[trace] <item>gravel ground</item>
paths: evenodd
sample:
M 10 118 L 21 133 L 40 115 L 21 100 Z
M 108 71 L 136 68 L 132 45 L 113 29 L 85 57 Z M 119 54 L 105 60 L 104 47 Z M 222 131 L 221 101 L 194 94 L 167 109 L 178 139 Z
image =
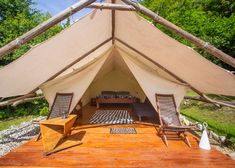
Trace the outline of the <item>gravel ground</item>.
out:
M 35 120 L 42 120 L 46 118 L 44 117 L 39 117 L 30 121 L 21 123 L 20 125 L 12 126 L 6 130 L 0 131 L 0 157 L 5 155 L 12 150 L 24 143 L 31 139 L 39 133 L 39 124 L 33 124 L 32 121 Z

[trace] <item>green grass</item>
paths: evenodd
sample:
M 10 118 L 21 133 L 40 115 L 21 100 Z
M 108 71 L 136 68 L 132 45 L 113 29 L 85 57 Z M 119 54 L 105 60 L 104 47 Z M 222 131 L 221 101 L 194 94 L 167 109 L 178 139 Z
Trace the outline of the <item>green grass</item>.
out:
M 181 107 L 181 114 L 185 115 L 186 117 L 195 121 L 203 122 L 207 122 L 209 126 L 209 128 L 220 135 L 222 135 L 226 136 L 232 140 L 234 143 L 235 141 L 235 109 L 226 107 L 219 108 L 212 105 L 201 102 L 195 101 L 189 101 L 186 105 L 182 104 Z
M 23 122 L 27 121 L 32 120 L 32 119 L 38 117 L 35 115 L 31 115 L 29 116 L 19 117 L 17 118 L 5 120 L 0 120 L 0 131 L 1 131 L 8 128 L 13 125 L 17 125 Z

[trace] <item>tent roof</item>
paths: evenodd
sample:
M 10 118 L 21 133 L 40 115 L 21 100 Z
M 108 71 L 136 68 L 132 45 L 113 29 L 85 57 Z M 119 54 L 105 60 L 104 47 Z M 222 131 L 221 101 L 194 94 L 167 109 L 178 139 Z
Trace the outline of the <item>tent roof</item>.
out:
M 93 58 L 102 54 L 112 46 L 111 39 L 112 26 L 111 19 L 111 11 L 105 10 L 95 10 L 84 17 L 57 35 L 43 43 L 33 48 L 17 60 L 0 69 L 0 78 L 5 80 L 0 81 L 0 97 L 7 97 L 27 94 L 45 82 L 64 68 L 85 55 L 90 55 L 87 57 Z M 123 41 L 163 67 L 185 81 L 198 90 L 204 93 L 209 93 L 235 96 L 235 76 L 207 60 L 192 49 L 171 38 L 162 32 L 145 19 L 139 16 L 135 12 L 127 11 L 116 11 L 115 20 L 115 37 Z M 139 58 L 139 60 L 144 61 L 139 53 L 137 53 L 116 40 L 115 45 L 124 51 Z M 91 60 L 85 58 L 75 65 L 79 67 Z M 171 80 L 176 81 L 170 74 L 164 76 Z M 95 50 L 93 49 L 102 43 L 105 44 Z M 150 65 L 161 71 L 156 65 Z M 69 73 L 70 69 L 63 73 Z

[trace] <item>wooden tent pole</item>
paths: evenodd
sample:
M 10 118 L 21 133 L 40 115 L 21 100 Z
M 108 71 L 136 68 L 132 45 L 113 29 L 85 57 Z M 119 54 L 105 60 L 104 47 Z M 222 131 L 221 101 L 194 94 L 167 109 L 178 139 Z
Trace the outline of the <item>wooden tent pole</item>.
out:
M 0 107 L 1 107 L 5 106 L 10 105 L 16 101 L 17 101 L 31 97 L 37 96 L 36 95 L 36 93 L 30 93 L 25 95 L 12 99 L 1 102 L 0 103 Z
M 112 14 L 111 12 L 112 18 L 112 33 L 111 31 L 112 35 L 112 44 L 114 44 L 115 38 L 115 10 L 112 10 Z M 111 4 L 115 4 L 115 0 L 110 1 L 113 3 Z
M 212 55 L 216 57 L 222 61 L 233 67 L 235 67 L 235 59 L 207 42 L 206 42 L 187 32 L 160 16 L 147 8 L 143 6 L 137 2 L 135 2 L 128 0 L 121 0 L 125 3 L 129 5 L 132 5 L 138 11 L 147 16 L 156 22 L 164 26 L 170 30 L 174 32 L 184 38 L 191 42 L 202 49 L 206 51 Z
M 106 9 L 113 10 L 128 11 L 136 11 L 136 10 L 133 6 L 129 5 L 116 4 L 112 3 L 114 4 L 108 3 L 92 3 L 92 4 L 88 6 L 88 8 L 101 9 L 101 10 Z
M 225 106 L 232 108 L 235 108 L 235 105 L 229 102 L 225 102 L 210 100 L 214 102 L 215 102 L 220 105 Z M 196 100 L 197 101 L 207 102 L 207 103 L 209 102 L 204 100 L 206 99 L 202 99 L 201 97 L 199 97 L 185 96 L 184 95 L 184 99 Z
M 155 65 L 160 68 L 164 71 L 169 74 L 177 80 L 183 83 L 189 87 L 199 95 L 206 101 L 214 104 L 215 106 L 216 104 L 216 102 L 212 102 L 212 100 L 208 99 L 204 94 L 194 87 L 176 75 L 158 63 L 147 56 L 136 49 L 123 41 L 120 39 L 116 37 L 115 39 L 119 42 L 123 44 L 124 45 L 137 53 L 141 56 Z
M 18 106 L 18 105 L 26 102 L 30 102 L 36 100 L 38 100 L 44 98 L 44 96 L 38 96 L 36 97 L 26 98 L 13 102 L 12 106 L 14 107 Z
M 0 49 L 0 58 L 4 57 L 5 55 L 10 53 L 14 50 L 18 48 L 22 45 L 26 43 L 32 39 L 45 31 L 51 27 L 55 25 L 68 17 L 73 14 L 86 7 L 92 3 L 96 1 L 94 0 L 81 0 L 70 7 L 66 9 L 58 14 L 52 17 L 46 21 L 37 26 L 28 32 L 24 34 L 18 38 L 12 41 L 6 45 L 1 48 Z
M 222 106 L 225 106 L 233 108 L 235 108 L 235 105 L 229 104 L 228 103 L 215 100 L 212 99 L 208 97 L 204 94 L 203 93 L 203 98 L 210 101 L 211 103 L 212 101 L 214 105 L 215 104 Z

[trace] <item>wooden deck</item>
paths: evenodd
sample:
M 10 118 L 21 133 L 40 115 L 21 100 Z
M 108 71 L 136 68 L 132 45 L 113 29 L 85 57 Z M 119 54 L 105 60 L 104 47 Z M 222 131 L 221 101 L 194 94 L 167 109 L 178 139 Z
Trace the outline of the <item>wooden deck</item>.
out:
M 171 167 L 178 168 L 195 167 L 199 168 L 208 167 L 215 167 L 220 168 L 224 167 L 233 168 L 235 167 L 235 162 L 228 157 L 213 149 L 211 151 L 207 151 L 199 149 L 197 140 L 192 135 L 189 138 L 193 148 L 189 148 L 183 141 L 175 140 L 169 140 L 169 147 L 167 148 L 161 139 L 156 135 L 157 129 L 154 124 L 148 123 L 138 123 L 131 125 L 112 125 L 107 126 L 93 125 L 88 125 L 87 122 L 89 118 L 96 109 L 92 107 L 87 107 L 84 111 L 83 120 L 78 122 L 79 124 L 73 129 L 72 134 L 75 139 L 81 140 L 84 144 L 47 156 L 42 156 L 42 143 L 40 139 L 38 142 L 32 140 L 21 146 L 0 159 L 0 166 L 20 167 L 162 167 L 166 168 Z M 136 127 L 137 134 L 118 135 L 110 134 L 108 129 L 111 127 Z M 80 126 L 81 123 L 85 125 Z

